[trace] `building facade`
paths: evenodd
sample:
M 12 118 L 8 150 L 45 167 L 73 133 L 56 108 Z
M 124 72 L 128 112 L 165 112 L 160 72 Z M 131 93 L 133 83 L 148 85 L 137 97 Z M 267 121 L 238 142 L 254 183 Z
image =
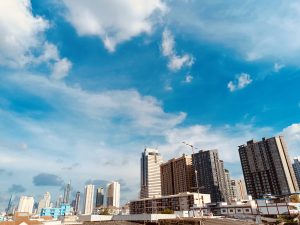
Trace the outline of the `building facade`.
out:
M 239 201 L 248 200 L 248 196 L 245 183 L 244 180 L 241 180 L 237 179 L 235 180 L 231 180 L 231 189 L 230 194 L 231 202 L 234 201 Z
M 90 184 L 85 186 L 84 205 L 84 214 L 92 214 L 93 210 L 94 202 L 94 185 L 92 184 Z
M 200 192 L 203 193 L 210 194 L 212 202 L 218 202 L 227 201 L 228 199 L 226 187 L 226 181 L 225 174 L 224 165 L 223 161 L 219 159 L 218 150 L 200 150 L 199 152 L 192 155 L 193 159 L 194 168 L 196 169 Z
M 42 208 L 46 208 L 50 207 L 51 199 L 51 194 L 48 192 L 46 192 L 41 200 L 39 201 L 38 206 L 38 214 L 40 214 L 40 213 L 42 209 Z
M 115 181 L 112 181 L 114 182 L 109 183 L 107 187 L 107 205 L 108 207 L 112 207 L 119 208 L 120 206 L 120 186 L 119 182 Z
M 295 158 L 294 157 L 293 167 L 296 178 L 298 185 L 299 189 L 300 187 L 300 156 Z
M 204 207 L 204 204 L 210 203 L 210 194 L 195 193 L 191 193 L 187 192 L 186 193 L 182 193 L 175 195 L 163 196 L 136 200 L 129 203 L 129 208 L 130 214 L 156 214 L 161 212 L 165 209 L 169 209 L 175 211 L 186 211 L 190 210 L 194 207 Z
M 102 187 L 98 187 L 100 188 L 97 188 L 96 195 L 96 207 L 102 207 L 104 204 L 104 189 Z
M 256 142 L 252 140 L 248 141 L 246 145 L 239 146 L 239 153 L 244 176 L 248 194 L 254 198 L 258 198 L 266 194 L 278 195 L 294 193 L 299 190 L 295 175 L 291 164 L 287 149 L 282 136 L 278 136 L 267 139 L 263 138 L 262 141 Z
M 140 191 L 140 198 L 146 198 L 153 197 L 157 195 L 161 195 L 161 184 L 160 169 L 160 165 L 161 165 L 163 161 L 162 157 L 159 152 L 155 149 L 145 148 L 143 154 L 142 152 L 141 161 L 141 177 L 140 186 L 141 184 Z
M 183 156 L 179 158 L 174 158 L 165 163 L 161 164 L 160 169 L 161 167 L 161 192 L 163 196 L 170 195 L 178 194 L 184 192 L 190 192 L 195 191 L 194 186 L 193 178 L 194 176 L 194 172 L 192 164 L 192 157 L 183 154 Z
M 19 202 L 18 208 L 18 212 L 25 212 L 31 214 L 32 214 L 33 211 L 34 199 L 32 196 L 21 196 Z

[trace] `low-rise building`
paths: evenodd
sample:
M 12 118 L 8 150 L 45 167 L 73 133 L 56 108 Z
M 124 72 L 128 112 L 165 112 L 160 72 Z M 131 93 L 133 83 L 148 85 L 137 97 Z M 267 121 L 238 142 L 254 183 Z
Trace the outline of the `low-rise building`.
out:
M 52 216 L 52 218 L 56 219 L 61 216 L 69 215 L 70 213 L 71 208 L 69 204 L 62 204 L 60 208 L 42 208 L 40 215 L 41 216 Z
M 175 194 L 177 195 L 162 196 L 151 198 L 142 199 L 129 202 L 129 206 L 130 214 L 152 214 L 159 213 L 166 209 L 169 209 L 175 211 L 187 211 L 195 207 L 201 207 L 205 204 L 211 202 L 210 195 L 208 194 L 196 193 L 184 192 L 186 193 Z

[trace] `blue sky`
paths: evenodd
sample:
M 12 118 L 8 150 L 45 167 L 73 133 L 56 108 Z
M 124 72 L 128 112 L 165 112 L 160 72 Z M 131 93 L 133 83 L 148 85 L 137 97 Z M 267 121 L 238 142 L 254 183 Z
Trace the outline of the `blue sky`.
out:
M 88 1 L 66 0 L 44 1 L 15 0 L 0 2 L 0 110 L 0 209 L 4 209 L 12 192 L 19 195 L 34 195 L 36 200 L 47 191 L 51 191 L 54 203 L 61 191 L 61 187 L 71 179 L 74 191 L 82 191 L 86 183 L 104 184 L 109 181 L 118 180 L 122 183 L 122 202 L 138 197 L 139 182 L 139 157 L 145 146 L 157 148 L 166 160 L 191 152 L 181 142 L 186 141 L 202 149 L 218 149 L 220 155 L 233 178 L 240 178 L 242 174 L 237 150 L 237 146 L 253 138 L 257 140 L 276 135 L 284 135 L 292 158 L 300 154 L 299 88 L 300 80 L 299 64 L 300 48 L 300 4 L 296 1 L 265 1 L 261 3 L 250 1 L 230 1 L 225 3 L 221 1 L 177 0 L 114 0 Z

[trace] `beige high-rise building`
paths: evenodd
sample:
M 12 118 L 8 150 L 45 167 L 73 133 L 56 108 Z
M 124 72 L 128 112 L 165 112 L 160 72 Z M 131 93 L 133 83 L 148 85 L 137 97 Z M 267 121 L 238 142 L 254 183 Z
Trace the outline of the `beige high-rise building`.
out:
M 51 199 L 51 194 L 48 192 L 46 192 L 41 200 L 39 201 L 38 206 L 38 213 L 40 213 L 42 209 L 42 208 L 46 208 L 50 207 Z
M 162 157 L 158 151 L 159 150 L 149 148 L 145 148 L 141 158 L 141 180 L 140 197 L 141 199 L 146 198 L 153 197 L 159 195 L 161 195 L 161 184 L 160 169 L 160 165 L 161 165 L 163 161 Z
M 254 198 L 258 198 L 265 194 L 282 195 L 292 193 L 299 191 L 296 179 L 284 140 L 282 136 L 272 137 L 267 139 L 263 138 L 262 141 L 256 142 L 252 140 L 248 141 L 246 145 L 239 146 L 239 151 L 243 172 L 248 193 Z
M 94 203 L 94 185 L 92 184 L 90 184 L 85 186 L 84 203 L 84 214 L 90 215 L 91 213 L 92 215 Z
M 168 195 L 172 195 L 185 192 L 192 192 L 194 187 L 193 182 L 193 175 L 194 171 L 192 165 L 192 157 L 187 155 L 183 154 L 183 156 L 179 158 L 174 158 L 165 163 L 164 162 L 161 166 L 161 186 L 162 194 L 163 196 Z
M 107 206 L 110 207 L 114 207 L 119 208 L 120 206 L 120 186 L 119 182 L 115 181 L 112 181 L 114 182 L 109 183 L 107 187 Z
M 21 196 L 19 202 L 18 208 L 18 212 L 26 212 L 30 214 L 32 214 L 33 211 L 34 199 L 32 196 Z
M 244 180 L 240 180 L 238 179 L 236 180 L 231 180 L 231 185 L 230 200 L 233 201 L 237 201 L 248 200 L 248 196 L 245 183 Z

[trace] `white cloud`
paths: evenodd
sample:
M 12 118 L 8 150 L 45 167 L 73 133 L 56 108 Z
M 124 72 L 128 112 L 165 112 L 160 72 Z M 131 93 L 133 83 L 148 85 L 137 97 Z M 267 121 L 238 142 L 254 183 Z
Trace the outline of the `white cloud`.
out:
M 192 82 L 193 80 L 193 76 L 192 76 L 188 74 L 187 74 L 184 81 L 183 82 L 183 83 L 187 83 L 187 84 Z
M 111 52 L 113 52 L 118 44 L 128 40 L 143 33 L 150 33 L 156 18 L 155 15 L 163 13 L 167 10 L 166 5 L 160 0 L 109 0 L 95 1 L 89 0 L 85 1 L 77 0 L 63 0 L 68 9 L 68 13 L 67 18 L 74 27 L 79 35 L 84 36 L 97 36 L 101 38 L 106 48 Z
M 250 60 L 268 59 L 272 60 L 284 59 L 286 63 L 293 63 L 299 64 L 300 41 L 300 31 L 299 27 L 300 21 L 300 3 L 296 0 L 286 1 L 280 0 L 275 2 L 271 0 L 267 0 L 263 2 L 239 1 L 229 2 L 202 0 L 204 1 L 190 1 L 187 3 L 184 1 L 174 1 L 170 6 L 170 13 L 168 14 L 171 22 L 175 25 L 180 32 L 184 32 L 192 38 L 206 40 L 212 42 L 223 44 L 225 47 L 229 47 L 237 50 L 245 59 Z
M 275 63 L 274 66 L 274 72 L 279 72 L 283 67 L 284 69 L 285 65 L 279 63 Z
M 60 80 L 67 76 L 72 66 L 72 64 L 68 59 L 64 58 L 60 60 L 56 61 L 53 66 L 53 71 L 51 77 L 56 80 Z
M 240 75 L 236 76 L 236 80 L 234 81 L 230 81 L 227 86 L 231 92 L 242 89 L 244 88 L 252 82 L 252 80 L 249 74 L 245 73 L 241 73 Z
M 23 66 L 31 62 L 34 57 L 33 53 L 30 51 L 33 49 L 40 48 L 42 44 L 42 34 L 49 26 L 48 22 L 41 17 L 37 16 L 33 16 L 31 10 L 31 4 L 29 0 L 11 0 L 9 1 L 0 1 L 0 64 L 7 66 L 14 67 L 18 67 Z
M 294 123 L 296 124 L 291 124 L 291 125 L 283 129 L 279 134 L 284 136 L 286 143 L 288 147 L 288 150 L 290 154 L 290 157 L 293 157 L 300 156 L 300 123 Z
M 194 58 L 190 55 L 188 54 L 178 55 L 175 50 L 175 42 L 174 37 L 171 32 L 167 29 L 165 29 L 162 35 L 162 41 L 161 48 L 163 56 L 167 57 L 169 60 L 168 64 L 168 68 L 173 71 L 177 71 L 181 69 L 181 68 L 185 66 L 190 67 L 192 66 L 194 62 Z
M 27 66 L 34 66 L 43 63 L 45 63 L 54 69 L 53 74 L 57 77 L 63 77 L 62 75 L 66 76 L 72 64 L 66 58 L 62 59 L 60 58 L 58 48 L 53 44 L 46 41 L 43 33 L 49 28 L 49 22 L 42 17 L 33 15 L 31 9 L 31 4 L 30 0 L 11 0 L 9 1 L 0 1 L 0 65 L 15 68 L 19 68 Z

